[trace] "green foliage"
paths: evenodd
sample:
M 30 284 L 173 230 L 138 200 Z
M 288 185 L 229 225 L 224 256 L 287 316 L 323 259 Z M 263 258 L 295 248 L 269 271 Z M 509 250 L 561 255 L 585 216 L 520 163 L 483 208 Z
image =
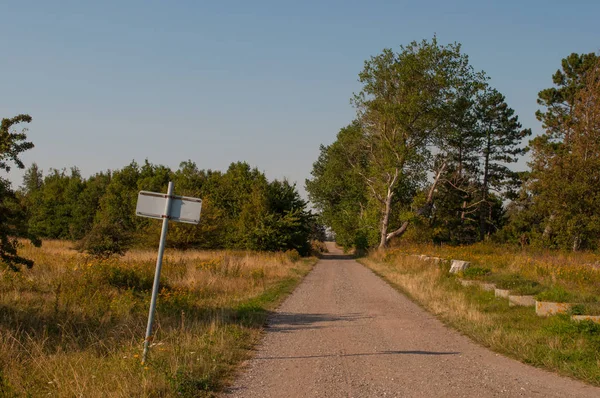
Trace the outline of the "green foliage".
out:
M 82 240 L 78 244 L 79 249 L 87 252 L 92 255 L 102 258 L 106 258 L 112 255 L 123 255 L 129 248 L 132 244 L 132 234 L 120 225 L 106 222 L 100 222 L 95 224 Z
M 320 214 L 320 219 L 323 224 L 330 226 L 336 235 L 336 242 L 347 249 L 354 247 L 357 241 L 364 241 L 364 247 L 368 246 L 368 239 L 365 225 L 370 225 L 378 220 L 372 218 L 366 209 L 368 206 L 367 189 L 359 167 L 367 163 L 360 145 L 362 137 L 362 130 L 356 121 L 348 126 L 340 130 L 334 143 L 329 146 L 321 146 L 318 160 L 313 164 L 312 179 L 306 179 L 306 189 L 311 201 Z M 352 167 L 353 163 L 357 167 Z
M 600 60 L 595 54 L 571 55 L 563 60 L 563 69 L 553 76 L 554 87 L 540 91 L 538 103 L 547 109 L 536 114 L 547 131 L 531 141 L 532 153 L 531 172 L 524 184 L 519 200 L 512 215 L 510 228 L 507 232 L 508 238 L 515 240 L 518 235 L 538 246 L 575 250 L 584 249 L 594 249 L 599 246 L 600 224 L 600 186 L 598 182 L 600 175 Z
M 467 279 L 480 279 L 487 276 L 491 275 L 491 271 L 489 268 L 481 267 L 470 267 L 461 272 L 461 276 Z
M 538 282 L 527 279 L 520 274 L 501 274 L 499 275 L 495 275 L 489 280 L 495 284 L 496 288 L 510 290 L 512 294 L 525 295 L 535 295 L 540 293 L 545 288 Z
M 577 295 L 567 290 L 561 286 L 552 286 L 552 287 L 536 295 L 536 300 L 541 301 L 552 302 L 569 303 L 578 302 L 582 299 Z
M 27 171 L 19 196 L 22 204 L 27 210 L 28 224 L 31 230 L 46 238 L 80 240 L 79 247 L 91 254 L 102 257 L 124 253 L 130 246 L 157 246 L 161 226 L 160 222 L 135 216 L 135 208 L 139 190 L 164 192 L 169 181 L 173 179 L 177 195 L 200 197 L 204 200 L 200 225 L 171 223 L 166 245 L 181 249 L 197 248 L 214 249 L 225 248 L 276 251 L 295 250 L 303 255 L 310 254 L 310 237 L 320 234 L 315 219 L 306 208 L 306 202 L 301 199 L 295 186 L 286 181 L 268 181 L 263 173 L 243 162 L 232 163 L 226 173 L 201 170 L 191 161 L 182 162 L 176 173 L 164 166 L 152 164 L 146 160 L 141 166 L 134 162 L 121 169 L 97 174 L 84 180 L 76 168 L 72 168 L 69 175 L 66 171 L 51 170 L 45 177 L 35 164 Z
M 7 179 L 0 177 L 0 259 L 4 265 L 15 271 L 19 270 L 21 265 L 31 268 L 34 262 L 17 255 L 18 242 L 16 238 L 21 237 L 29 238 L 36 246 L 41 244 L 37 237 L 28 230 L 26 223 L 26 212 L 11 188 L 11 184 Z M 29 123 L 33 119 L 28 115 L 19 115 L 10 119 L 2 119 L 0 126 L 0 169 L 8 173 L 11 168 L 10 163 L 14 163 L 20 169 L 25 168 L 19 156 L 23 151 L 33 148 L 33 144 L 27 140 L 26 129 L 19 132 L 13 131 L 13 126 L 22 123 Z
M 505 166 L 526 152 L 520 141 L 532 132 L 522 128 L 512 109 L 508 107 L 502 94 L 488 86 L 484 72 L 474 72 L 459 44 L 440 45 L 435 37 L 430 41 L 412 42 L 397 52 L 387 49 L 366 61 L 359 77 L 363 89 L 351 100 L 357 111 L 358 118 L 338 133 L 336 141 L 327 147 L 322 146 L 319 158 L 313 165 L 312 178 L 306 181 L 306 188 L 323 222 L 335 232 L 337 242 L 346 248 L 385 247 L 395 238 L 408 233 L 411 239 L 423 239 L 439 243 L 464 244 L 480 241 L 502 227 L 504 218 L 502 200 L 512 196 L 516 185 L 516 174 Z M 427 182 L 428 173 L 433 174 L 433 181 Z
M 577 304 L 570 308 L 570 314 L 575 315 L 587 315 L 596 316 L 600 315 L 600 303 L 594 302 L 596 303 L 587 303 Z

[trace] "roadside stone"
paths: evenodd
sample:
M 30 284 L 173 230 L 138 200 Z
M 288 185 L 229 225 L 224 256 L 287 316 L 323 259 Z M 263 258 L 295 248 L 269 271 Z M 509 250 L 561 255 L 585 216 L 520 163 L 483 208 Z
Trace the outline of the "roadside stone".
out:
M 510 295 L 508 296 L 509 302 L 509 306 L 521 306 L 532 307 L 536 306 L 536 303 L 535 296 L 527 295 Z
M 586 315 L 572 315 L 572 320 L 577 321 L 591 321 L 596 323 L 600 323 L 600 316 Z
M 490 283 L 480 282 L 479 285 L 483 290 L 488 291 L 494 291 L 496 290 L 496 286 L 494 284 Z
M 570 303 L 545 302 L 536 301 L 536 314 L 539 316 L 548 316 L 567 313 L 574 304 Z
M 470 267 L 470 262 L 461 260 L 452 260 L 450 271 L 450 273 L 455 274 L 464 271 Z
M 508 298 L 510 293 L 510 290 L 506 289 L 500 289 L 496 288 L 495 291 L 495 297 L 506 298 Z

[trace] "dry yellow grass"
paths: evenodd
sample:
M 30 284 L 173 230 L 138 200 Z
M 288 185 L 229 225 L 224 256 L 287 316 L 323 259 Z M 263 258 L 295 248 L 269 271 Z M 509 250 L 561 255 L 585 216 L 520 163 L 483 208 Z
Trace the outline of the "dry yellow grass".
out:
M 154 337 L 147 366 L 141 366 L 140 359 L 156 256 L 154 251 L 134 250 L 122 258 L 98 260 L 77 252 L 66 242 L 48 241 L 39 249 L 25 243 L 19 253 L 36 261 L 34 268 L 17 273 L 0 270 L 0 396 L 106 397 L 157 396 L 210 396 L 222 387 L 237 363 L 247 357 L 248 351 L 260 335 L 262 325 L 269 311 L 310 269 L 315 259 L 301 260 L 292 253 L 260 253 L 225 251 L 215 252 L 166 250 Z

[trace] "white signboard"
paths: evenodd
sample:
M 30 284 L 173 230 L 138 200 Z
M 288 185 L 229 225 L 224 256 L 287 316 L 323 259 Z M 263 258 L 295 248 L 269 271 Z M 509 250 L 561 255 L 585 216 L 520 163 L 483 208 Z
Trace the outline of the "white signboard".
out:
M 169 220 L 186 223 L 199 224 L 200 218 L 202 200 L 197 198 L 178 196 L 172 196 L 171 205 Z M 145 191 L 140 191 L 138 197 L 136 212 L 138 216 L 161 219 L 165 218 L 165 210 L 167 195 L 162 193 L 158 193 Z

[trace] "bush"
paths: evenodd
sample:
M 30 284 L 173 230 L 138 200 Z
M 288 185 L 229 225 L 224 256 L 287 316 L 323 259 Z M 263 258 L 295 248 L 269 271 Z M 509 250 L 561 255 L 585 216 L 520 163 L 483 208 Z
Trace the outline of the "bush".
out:
M 533 295 L 541 293 L 544 289 L 538 282 L 526 279 L 521 274 L 502 274 L 492 277 L 491 279 L 495 284 L 498 289 L 504 289 L 509 290 L 513 293 L 516 293 L 520 295 Z
M 311 246 L 311 255 L 319 257 L 324 253 L 328 253 L 328 250 L 326 245 L 323 241 L 313 240 L 310 242 Z
M 90 231 L 79 243 L 77 247 L 80 251 L 84 251 L 94 256 L 102 258 L 106 258 L 112 255 L 123 255 L 130 247 L 132 243 L 132 239 L 131 235 L 118 225 L 109 223 L 100 223 L 94 225 Z
M 461 274 L 461 276 L 467 279 L 481 279 L 484 277 L 491 275 L 491 271 L 489 268 L 479 267 L 471 267 L 464 270 Z
M 546 288 L 542 285 L 534 282 L 530 285 L 526 285 L 526 284 L 515 287 L 510 289 L 510 293 L 514 295 L 529 296 L 534 296 L 539 294 L 543 292 Z
M 570 303 L 579 302 L 581 298 L 560 286 L 554 286 L 536 295 L 536 300 L 541 301 L 551 302 Z
M 286 256 L 293 264 L 301 259 L 301 256 L 297 250 L 293 249 L 289 250 L 288 249 L 285 253 Z
M 131 289 L 137 291 L 147 291 L 151 289 L 153 285 L 153 275 L 149 274 L 143 274 L 141 271 L 133 269 L 114 266 L 108 267 L 107 277 L 107 281 L 111 286 L 122 289 Z

